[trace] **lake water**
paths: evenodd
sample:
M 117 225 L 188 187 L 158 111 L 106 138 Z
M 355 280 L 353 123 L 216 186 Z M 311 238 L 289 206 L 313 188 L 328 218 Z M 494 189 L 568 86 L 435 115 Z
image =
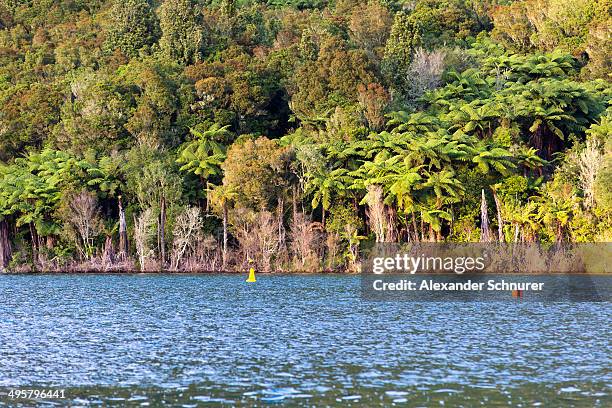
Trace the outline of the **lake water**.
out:
M 0 390 L 6 392 L 11 388 L 64 389 L 66 399 L 53 400 L 59 405 L 84 406 L 272 406 L 480 406 L 611 406 L 610 389 L 612 384 L 610 323 L 612 315 L 609 303 L 465 302 L 369 302 L 361 299 L 359 276 L 316 275 L 312 276 L 259 276 L 257 284 L 245 284 L 245 276 L 207 275 L 111 275 L 13 276 L 0 276 Z M 42 402 L 9 399 L 0 395 L 0 406 L 33 406 Z

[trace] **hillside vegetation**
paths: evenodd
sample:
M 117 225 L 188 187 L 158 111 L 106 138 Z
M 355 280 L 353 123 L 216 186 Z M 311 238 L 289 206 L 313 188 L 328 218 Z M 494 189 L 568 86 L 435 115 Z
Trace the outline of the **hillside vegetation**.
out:
M 612 241 L 612 69 L 611 0 L 370 0 L 205 1 L 191 0 L 0 0 L 0 270 L 242 270 L 250 265 L 269 271 L 357 270 L 364 249 L 376 242 L 538 242 L 543 243 Z

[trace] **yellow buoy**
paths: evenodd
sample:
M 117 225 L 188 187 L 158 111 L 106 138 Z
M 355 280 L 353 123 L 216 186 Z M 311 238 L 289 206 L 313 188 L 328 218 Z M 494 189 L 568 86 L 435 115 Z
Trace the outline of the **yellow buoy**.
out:
M 251 283 L 256 282 L 255 272 L 254 268 L 250 268 L 248 279 L 245 281 Z

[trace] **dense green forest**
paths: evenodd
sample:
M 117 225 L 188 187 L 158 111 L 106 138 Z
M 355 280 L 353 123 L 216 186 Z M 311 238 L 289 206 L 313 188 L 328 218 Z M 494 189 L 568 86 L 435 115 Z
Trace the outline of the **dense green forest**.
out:
M 243 270 L 248 264 L 267 271 L 358 270 L 364 249 L 376 242 L 612 242 L 612 62 L 612 0 L 287 0 L 253 1 L 211 0 L 0 0 L 0 270 Z

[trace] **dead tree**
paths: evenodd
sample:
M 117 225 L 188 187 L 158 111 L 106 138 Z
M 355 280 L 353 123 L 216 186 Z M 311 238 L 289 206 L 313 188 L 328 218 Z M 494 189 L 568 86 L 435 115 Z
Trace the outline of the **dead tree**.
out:
M 94 195 L 85 191 L 81 192 L 71 197 L 69 203 L 69 207 L 71 214 L 69 221 L 80 237 L 82 246 L 81 251 L 85 259 L 90 259 L 93 255 L 93 241 L 95 237 L 99 232 L 100 223 L 96 198 Z
M 116 260 L 114 248 L 111 235 L 107 235 L 105 241 L 104 250 L 102 258 L 102 261 L 105 268 L 106 268 L 113 265 L 114 264 Z
M 9 238 L 9 228 L 7 220 L 0 220 L 0 271 L 3 271 L 8 265 L 12 258 L 12 250 Z
M 165 238 L 166 213 L 166 206 L 165 197 L 162 195 L 160 199 L 160 213 L 158 235 L 158 244 L 160 252 L 160 262 L 162 269 L 164 266 L 166 261 Z
M 486 199 L 484 189 L 482 189 L 481 208 L 481 242 L 491 242 L 492 240 L 491 234 L 489 229 L 488 208 Z
M 126 218 L 121 196 L 118 197 L 119 219 L 119 250 L 118 257 L 120 261 L 125 261 L 128 255 L 129 249 Z
M 171 269 L 178 270 L 186 256 L 195 251 L 196 245 L 203 226 L 203 221 L 198 207 L 189 207 L 176 218 L 173 231 L 173 247 L 171 257 Z
M 134 217 L 134 239 L 136 250 L 138 257 L 141 271 L 146 270 L 148 261 L 154 253 L 154 252 L 151 248 L 150 242 L 155 242 L 155 218 L 152 209 L 148 208 L 142 212 L 138 218 Z
M 501 202 L 499 199 L 495 189 L 493 187 L 492 190 L 497 212 L 498 230 L 498 238 L 500 243 L 504 243 L 503 224 L 503 220 L 501 210 Z

